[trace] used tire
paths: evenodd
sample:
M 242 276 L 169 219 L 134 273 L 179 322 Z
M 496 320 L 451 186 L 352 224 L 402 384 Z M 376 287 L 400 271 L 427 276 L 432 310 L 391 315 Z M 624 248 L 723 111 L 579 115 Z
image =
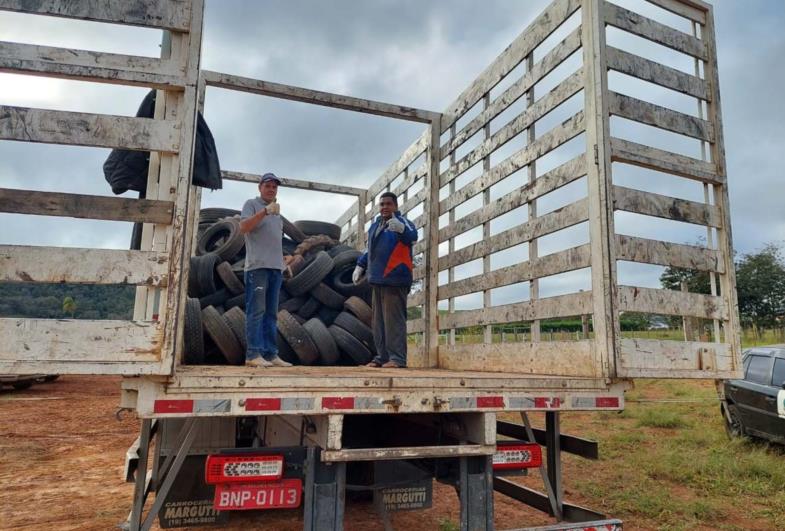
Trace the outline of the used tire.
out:
M 333 261 L 326 252 L 322 251 L 316 255 L 313 261 L 295 276 L 291 279 L 286 281 L 285 285 L 288 292 L 295 296 L 301 295 L 307 293 L 322 281 L 330 272 L 333 266 Z
M 307 365 L 311 365 L 317 361 L 319 357 L 318 350 L 307 331 L 303 327 L 287 310 L 281 310 L 278 314 L 278 328 L 280 333 L 295 353 L 302 364 Z
M 235 216 L 242 214 L 239 210 L 209 207 L 211 208 L 207 208 L 201 209 L 199 215 L 199 223 L 212 224 L 223 218 Z
M 279 332 L 276 336 L 276 343 L 278 347 L 278 356 L 285 361 L 295 364 L 299 364 L 300 363 L 299 359 L 294 351 L 288 343 Z
M 234 333 L 222 316 L 214 307 L 208 306 L 202 310 L 202 319 L 205 330 L 226 359 L 231 365 L 243 365 L 245 361 L 245 354 L 241 346 Z
M 326 326 L 332 325 L 335 319 L 341 312 L 340 310 L 334 310 L 324 306 L 317 311 L 317 318 Z
M 362 254 L 360 251 L 351 249 L 334 256 L 333 260 L 334 264 L 332 272 L 337 273 L 351 267 L 352 272 L 357 264 L 357 260 Z
M 328 328 L 336 343 L 341 350 L 345 354 L 358 365 L 362 365 L 368 363 L 372 358 L 371 352 L 358 339 L 342 328 L 334 325 Z
M 300 243 L 306 239 L 306 235 L 296 225 L 296 223 L 292 223 L 287 219 L 285 217 L 281 216 L 283 224 L 283 233 L 296 243 Z
M 205 308 L 209 306 L 217 307 L 225 304 L 229 298 L 229 294 L 227 290 L 222 289 L 213 293 L 200 298 L 199 297 L 199 301 L 201 308 Z
M 235 307 L 239 307 L 241 309 L 245 310 L 245 294 L 242 294 L 229 298 L 224 302 L 224 306 L 227 311 Z
M 367 275 L 363 277 L 359 284 L 355 285 L 352 281 L 353 267 L 350 267 L 333 274 L 332 279 L 332 284 L 335 290 L 347 297 L 356 296 L 365 299 L 369 297 L 370 291 L 370 286 L 367 280 Z
M 331 248 L 327 251 L 330 256 L 334 257 L 346 251 L 357 250 L 348 245 L 342 244 L 337 244 Z
M 296 313 L 302 306 L 308 300 L 307 297 L 292 297 L 281 303 L 279 301 L 279 310 L 285 310 L 291 313 Z
M 245 289 L 242 281 L 238 279 L 229 262 L 223 261 L 216 266 L 216 272 L 223 284 L 230 293 L 234 295 L 238 295 L 244 293 Z
M 297 247 L 294 252 L 295 255 L 300 255 L 306 257 L 314 255 L 320 251 L 325 250 L 337 245 L 337 241 L 325 235 L 314 235 L 308 237 L 301 243 Z
M 188 281 L 188 294 L 192 297 L 202 297 L 216 292 L 216 280 L 215 267 L 220 260 L 219 256 L 213 253 L 190 258 L 190 265 Z
M 346 297 L 338 293 L 324 283 L 320 283 L 311 290 L 311 296 L 321 303 L 323 305 L 329 308 L 339 310 L 343 308 Z
M 200 302 L 194 298 L 187 298 L 184 314 L 184 363 L 189 365 L 204 364 L 205 356 L 204 335 Z
M 326 235 L 335 240 L 339 240 L 341 233 L 341 227 L 335 224 L 325 222 L 306 220 L 294 221 L 294 225 L 303 232 L 306 236 L 319 235 Z
M 234 218 L 230 218 L 218 222 L 208 228 L 198 241 L 197 248 L 197 255 L 204 255 L 212 252 L 219 255 L 223 260 L 232 261 L 240 252 L 244 246 L 244 237 L 240 230 L 239 221 Z
M 234 334 L 240 345 L 242 347 L 243 353 L 247 351 L 246 319 L 245 313 L 238 307 L 234 307 L 227 310 L 222 316 L 227 323 Z
M 332 336 L 325 325 L 317 318 L 312 318 L 305 323 L 303 327 L 309 334 L 311 338 L 317 347 L 321 360 L 324 365 L 333 365 L 338 361 L 339 355 L 339 350 Z
M 372 332 L 371 328 L 366 325 L 352 314 L 348 312 L 343 312 L 338 315 L 332 325 L 342 328 L 351 334 L 359 340 L 373 353 L 376 351 Z
M 344 309 L 356 317 L 368 327 L 372 327 L 372 309 L 365 301 L 358 297 L 353 296 L 345 300 Z
M 311 296 L 299 309 L 296 314 L 300 316 L 307 320 L 314 316 L 318 311 L 322 304 L 316 299 Z

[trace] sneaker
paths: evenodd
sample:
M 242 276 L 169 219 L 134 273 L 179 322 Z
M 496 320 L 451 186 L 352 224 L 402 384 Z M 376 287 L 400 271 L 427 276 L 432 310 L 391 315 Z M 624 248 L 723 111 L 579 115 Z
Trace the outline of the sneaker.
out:
M 250 360 L 246 360 L 245 366 L 249 367 L 264 368 L 274 366 L 271 362 L 261 357 L 257 357 Z
M 275 356 L 269 360 L 265 360 L 269 365 L 267 366 L 284 367 L 289 367 L 293 366 L 292 363 L 286 362 L 276 355 L 277 356 Z

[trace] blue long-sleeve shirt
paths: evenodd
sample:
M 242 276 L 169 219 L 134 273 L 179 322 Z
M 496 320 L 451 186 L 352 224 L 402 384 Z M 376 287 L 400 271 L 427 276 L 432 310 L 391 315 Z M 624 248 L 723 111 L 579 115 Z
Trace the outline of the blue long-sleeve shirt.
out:
M 371 225 L 368 232 L 368 246 L 366 251 L 358 258 L 357 265 L 366 269 L 369 283 L 378 285 L 399 286 L 410 286 L 412 282 L 413 259 L 412 248 L 418 237 L 417 231 L 413 223 L 404 217 L 400 212 L 396 211 L 393 216 L 404 224 L 404 230 L 401 234 L 387 228 L 386 221 L 379 215 Z

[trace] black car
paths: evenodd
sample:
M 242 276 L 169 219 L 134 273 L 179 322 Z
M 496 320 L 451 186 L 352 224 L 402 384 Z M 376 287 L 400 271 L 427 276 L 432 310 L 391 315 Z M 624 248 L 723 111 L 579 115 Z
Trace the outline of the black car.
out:
M 785 445 L 785 344 L 766 347 L 758 347 L 746 350 L 743 356 L 744 380 L 725 380 L 724 385 L 724 400 L 721 406 L 729 436 L 734 437 L 746 435 L 760 438 Z

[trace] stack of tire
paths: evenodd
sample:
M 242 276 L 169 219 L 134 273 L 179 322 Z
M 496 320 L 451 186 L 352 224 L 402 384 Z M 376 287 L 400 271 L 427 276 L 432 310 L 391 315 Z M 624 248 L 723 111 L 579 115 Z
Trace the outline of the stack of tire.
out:
M 360 251 L 339 243 L 340 227 L 334 224 L 306 220 L 290 222 L 284 218 L 283 252 L 288 263 L 279 299 L 277 345 L 281 359 L 300 365 L 355 365 L 368 363 L 375 353 L 371 327 L 370 288 L 366 281 L 354 286 L 351 277 Z M 229 209 L 205 208 L 200 213 L 195 257 L 191 257 L 185 318 L 185 363 L 203 365 L 244 365 L 246 344 L 245 288 L 243 283 L 245 254 L 244 237 L 240 232 L 238 211 Z

